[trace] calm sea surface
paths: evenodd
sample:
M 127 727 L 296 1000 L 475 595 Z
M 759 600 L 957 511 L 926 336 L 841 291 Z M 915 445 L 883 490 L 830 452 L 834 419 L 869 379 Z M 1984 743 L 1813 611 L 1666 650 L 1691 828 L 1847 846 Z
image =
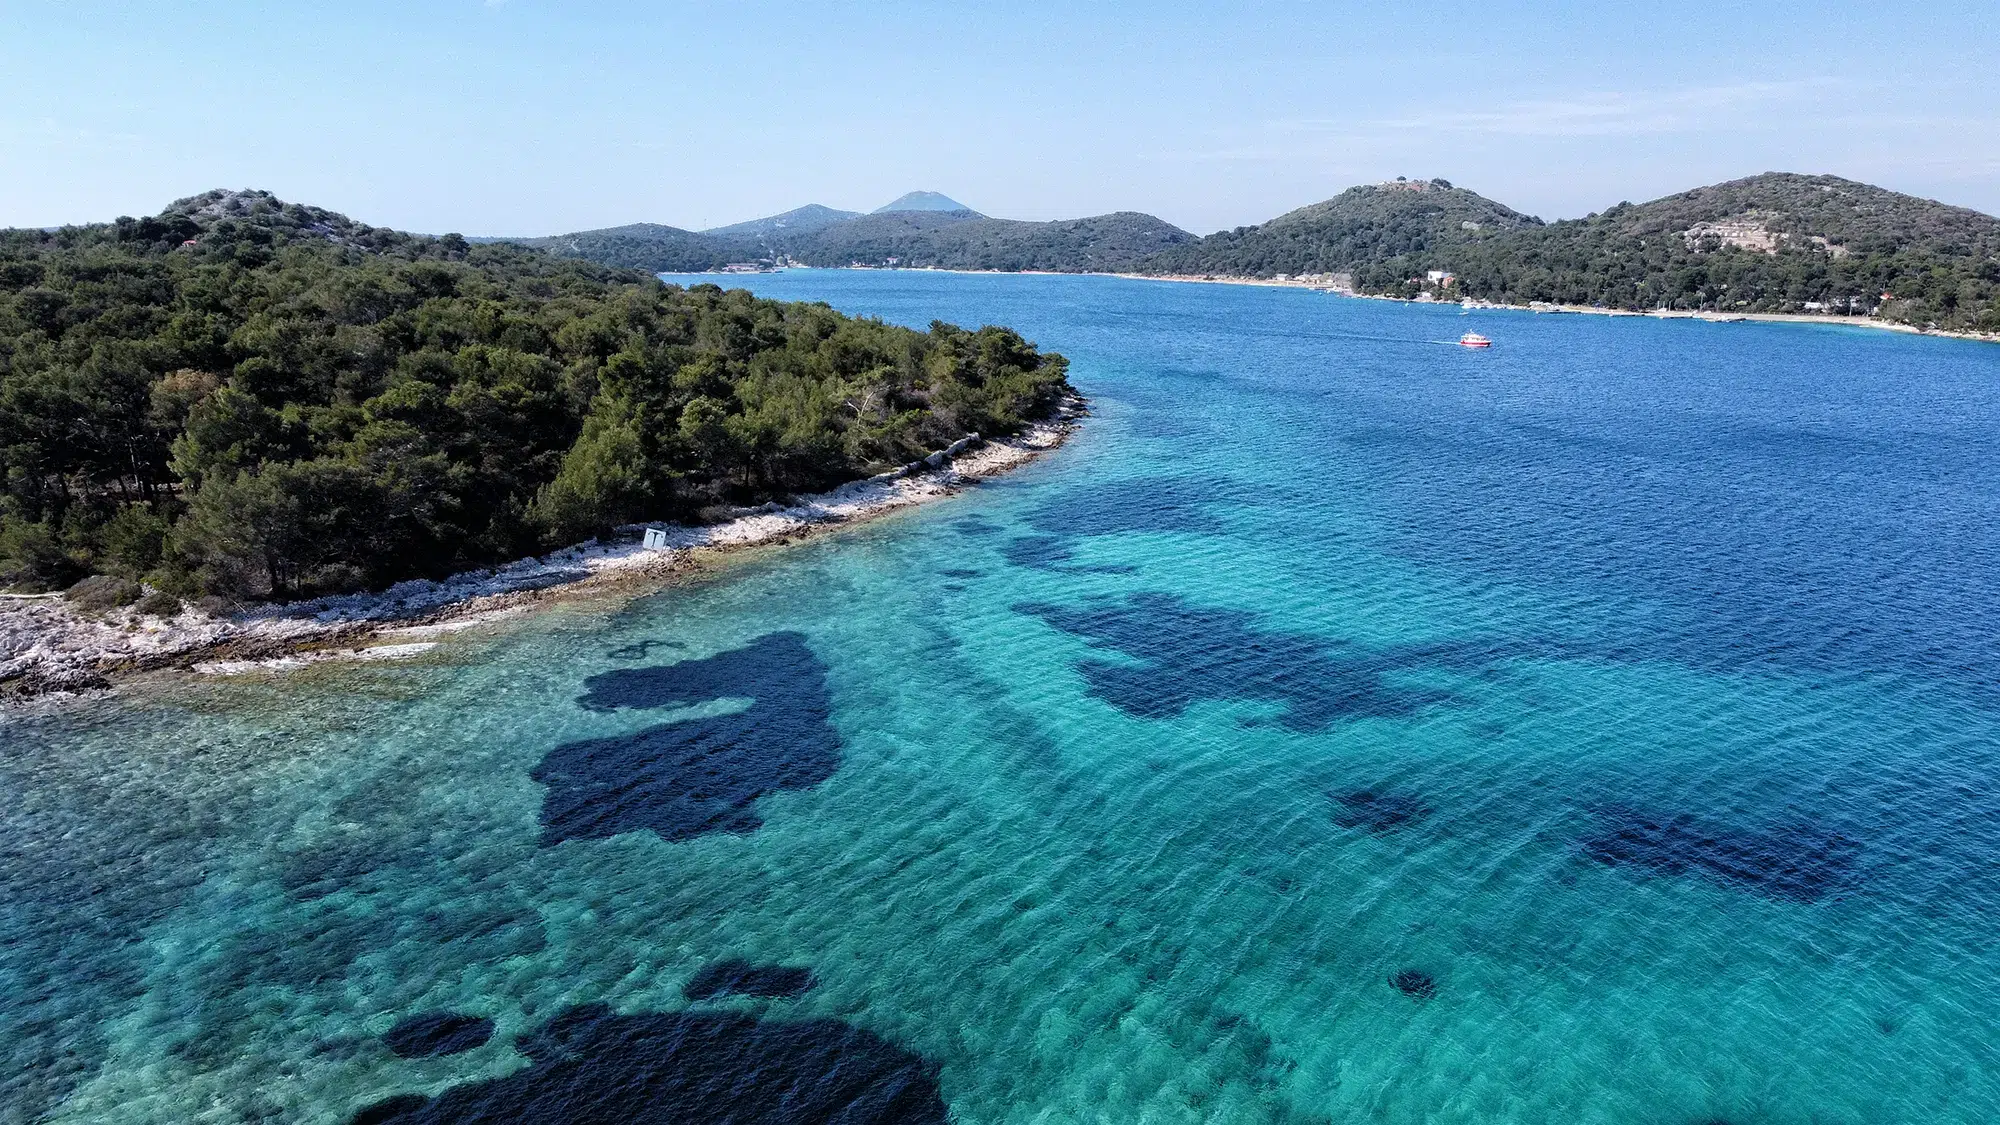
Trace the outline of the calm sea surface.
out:
M 1095 415 L 1068 447 L 1017 474 L 933 506 L 728 564 L 720 576 L 624 604 L 577 604 L 449 642 L 421 661 L 211 683 L 167 682 L 0 727 L 0 1123 L 705 1121 L 1220 1122 L 1842 1125 L 2000 1120 L 2000 347 L 1859 330 L 1479 312 L 1336 299 L 1303 291 L 1080 278 L 806 271 L 744 279 L 755 291 L 903 322 L 1003 323 L 1068 356 Z M 1443 344 L 1471 328 L 1496 339 L 1487 353 Z

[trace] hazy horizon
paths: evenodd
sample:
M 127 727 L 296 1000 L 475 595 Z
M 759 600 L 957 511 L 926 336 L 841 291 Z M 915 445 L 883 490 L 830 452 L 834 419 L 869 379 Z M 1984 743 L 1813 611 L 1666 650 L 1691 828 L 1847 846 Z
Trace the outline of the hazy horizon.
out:
M 1992 81 L 1984 47 L 2000 39 L 2000 13 L 1963 3 L 1917 18 L 1889 11 L 1831 12 L 1802 5 L 1648 11 L 1643 23 L 1598 9 L 1509 4 L 1454 23 L 1365 8 L 982 5 L 941 16 L 908 4 L 858 8 L 771 4 L 707 8 L 601 4 L 584 14 L 534 0 L 462 0 L 409 12 L 390 4 L 265 12 L 240 5 L 0 4 L 14 32 L 0 48 L 17 90 L 0 114 L 0 226 L 48 226 L 154 213 L 173 200 L 216 187 L 253 187 L 402 230 L 524 236 L 651 222 L 700 231 L 816 204 L 866 212 L 910 190 L 938 190 L 989 216 L 1037 220 L 1143 210 L 1198 234 L 1262 221 L 1362 182 L 1440 177 L 1549 220 L 1767 171 L 1829 173 L 1992 213 L 2000 211 L 2000 84 Z

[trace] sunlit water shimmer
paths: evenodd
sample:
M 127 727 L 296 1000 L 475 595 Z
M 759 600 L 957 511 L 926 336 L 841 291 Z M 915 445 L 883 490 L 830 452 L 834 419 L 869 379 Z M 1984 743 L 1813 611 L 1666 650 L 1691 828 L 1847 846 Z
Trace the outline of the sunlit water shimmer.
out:
M 1070 446 L 1019 473 L 945 502 L 729 564 L 719 576 L 628 604 L 575 603 L 405 663 L 214 683 L 169 680 L 4 727 L 0 1122 L 528 1122 L 872 1120 L 991 1122 L 1993 1123 L 2000 1112 L 2000 347 L 1855 330 L 1478 312 L 1335 299 L 1302 291 L 1047 277 L 801 271 L 745 280 L 756 291 L 906 322 L 1006 323 L 1068 356 L 1096 414 Z M 1470 326 L 1496 339 L 1488 353 L 1443 345 Z

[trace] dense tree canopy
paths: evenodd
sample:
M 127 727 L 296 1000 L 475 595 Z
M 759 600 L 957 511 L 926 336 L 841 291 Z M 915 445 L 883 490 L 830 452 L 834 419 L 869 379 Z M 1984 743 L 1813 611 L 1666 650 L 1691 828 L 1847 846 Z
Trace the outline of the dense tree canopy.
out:
M 1165 249 L 1193 241 L 1193 236 L 1153 216 L 1127 212 L 1070 220 L 1035 222 L 991 218 L 969 211 L 899 211 L 854 215 L 822 208 L 797 222 L 789 221 L 808 209 L 702 234 L 645 223 L 521 242 L 565 256 L 659 272 L 701 272 L 734 262 L 790 260 L 821 268 L 859 265 L 1014 271 L 1103 272 L 1129 269 Z
M 1354 187 L 1327 201 L 1300 208 L 1260 225 L 1217 232 L 1190 244 L 1165 251 L 1142 265 L 1146 271 L 1242 277 L 1350 273 L 1387 263 L 1431 257 L 1510 231 L 1539 225 L 1540 221 L 1444 181 L 1418 181 Z
M 212 193 L 178 203 L 157 217 L 51 231 L 0 231 L 0 580 L 47 586 L 102 570 L 178 592 L 260 597 L 356 589 L 442 574 L 577 540 L 624 522 L 686 515 L 720 500 L 749 501 L 832 485 L 917 456 L 966 432 L 1008 433 L 1047 410 L 1066 389 L 1065 361 L 1000 328 L 919 332 L 705 285 L 683 290 L 642 275 L 517 247 L 399 234 L 255 193 Z
M 1235 276 L 1347 274 L 1360 292 L 1408 297 L 1424 292 L 1432 269 L 1453 273 L 1456 284 L 1438 295 L 1525 304 L 1537 301 L 1636 310 L 1661 308 L 1739 312 L 1867 314 L 1918 325 L 2000 332 L 2000 218 L 1833 177 L 1773 173 L 1693 190 L 1643 204 L 1623 203 L 1587 218 L 1545 224 L 1439 180 L 1364 186 L 1255 227 L 1217 233 L 1142 263 L 1141 270 Z
M 503 240 L 547 251 L 559 257 L 574 258 L 654 273 L 664 272 L 683 273 L 716 271 L 731 263 L 755 261 L 770 254 L 759 238 L 687 230 L 654 223 L 635 224 L 552 236 Z
M 765 238 L 772 252 L 813 266 L 884 265 L 971 270 L 1082 272 L 1111 272 L 1127 270 L 1167 248 L 1194 241 L 1192 235 L 1150 215 L 1124 212 L 1079 219 L 1033 222 L 993 218 L 962 212 L 895 212 L 862 216 L 801 234 L 776 233 Z
M 2000 219 L 1830 176 L 1771 174 L 1695 190 L 1644 204 L 1620 204 L 1598 215 L 1493 239 L 1429 261 L 1385 263 L 1377 279 L 1385 291 L 1431 264 L 1456 269 L 1463 294 L 1518 303 L 1545 301 L 1621 308 L 1772 312 L 1869 313 L 1905 323 L 2000 332 Z

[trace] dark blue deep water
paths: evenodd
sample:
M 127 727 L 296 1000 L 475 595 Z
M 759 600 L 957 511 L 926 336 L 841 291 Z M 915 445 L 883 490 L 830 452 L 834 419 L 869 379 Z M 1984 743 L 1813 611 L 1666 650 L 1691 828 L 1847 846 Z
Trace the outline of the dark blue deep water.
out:
M 1300 290 L 1055 277 L 801 270 L 744 279 L 755 291 L 903 322 L 1005 323 L 1067 356 L 1095 414 L 1061 452 L 953 499 L 724 565 L 711 577 L 636 599 L 581 603 L 459 636 L 417 662 L 130 687 L 115 698 L 0 720 L 6 842 L 0 879 L 0 1122 L 1463 1122 L 1806 1125 L 2000 1121 L 2000 347 L 1855 329 L 1482 312 L 1337 299 Z M 1470 327 L 1496 339 L 1485 353 L 1448 343 Z

